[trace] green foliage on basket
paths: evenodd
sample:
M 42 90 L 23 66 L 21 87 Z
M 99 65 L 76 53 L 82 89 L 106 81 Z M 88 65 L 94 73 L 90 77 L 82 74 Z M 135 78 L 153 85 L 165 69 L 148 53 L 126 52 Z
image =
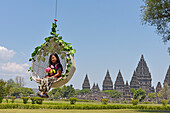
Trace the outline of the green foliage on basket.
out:
M 48 41 L 49 43 L 53 38 L 54 42 L 57 42 L 59 46 L 60 49 L 60 52 L 57 54 L 62 54 L 60 53 L 64 52 L 67 54 L 63 56 L 66 56 L 66 60 L 67 64 L 66 65 L 67 69 L 66 71 L 66 75 L 62 76 L 63 77 L 67 75 L 68 75 L 69 71 L 69 69 L 72 65 L 71 61 L 70 63 L 71 60 L 70 55 L 75 55 L 73 54 L 77 51 L 72 47 L 71 43 L 68 43 L 62 40 L 62 36 L 59 36 L 59 33 L 56 32 L 60 30 L 56 30 L 57 26 L 55 23 L 52 23 L 52 24 L 51 33 L 50 31 L 51 36 L 45 38 L 45 42 L 39 46 L 36 47 L 34 51 L 31 55 L 31 58 L 29 58 L 29 61 L 35 62 L 35 56 L 39 54 L 39 52 L 42 52 L 39 50 L 44 50 L 43 48 L 44 46 L 48 47 L 49 45 Z M 31 67 L 27 70 L 30 71 L 31 71 Z M 42 61 L 46 59 L 44 58 L 44 59 Z M 29 79 L 32 80 L 32 78 Z M 62 45 L 62 48 L 60 48 L 61 47 Z M 42 55 L 44 56 L 44 54 Z

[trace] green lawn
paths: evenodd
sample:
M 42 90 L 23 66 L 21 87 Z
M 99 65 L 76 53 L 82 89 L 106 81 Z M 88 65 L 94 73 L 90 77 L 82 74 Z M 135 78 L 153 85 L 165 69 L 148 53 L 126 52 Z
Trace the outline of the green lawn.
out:
M 44 109 L 0 109 L 0 113 L 88 113 L 86 112 L 91 113 L 159 113 L 157 112 L 161 113 L 165 113 L 166 112 L 153 111 L 149 111 L 143 110 L 144 111 L 138 110 L 126 110 L 128 109 L 124 110 L 125 109 L 117 110 L 118 109 L 114 110 L 60 110 Z M 167 111 L 166 113 L 169 113 Z

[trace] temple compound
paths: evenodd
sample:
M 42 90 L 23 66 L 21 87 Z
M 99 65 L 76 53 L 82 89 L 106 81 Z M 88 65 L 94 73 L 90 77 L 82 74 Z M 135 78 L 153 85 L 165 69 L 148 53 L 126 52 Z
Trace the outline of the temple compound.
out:
M 89 89 L 91 90 L 91 93 L 87 96 L 86 94 L 86 99 L 90 99 L 90 100 L 95 98 L 96 99 L 100 99 L 104 97 L 102 96 L 109 98 L 109 96 L 103 93 L 103 91 L 108 90 L 115 90 L 120 92 L 122 96 L 123 100 L 130 100 L 132 97 L 132 95 L 130 91 L 131 88 L 138 89 L 140 88 L 146 91 L 146 94 L 153 92 L 155 92 L 154 88 L 152 85 L 152 79 L 151 74 L 148 67 L 143 55 L 141 55 L 140 61 L 139 61 L 137 66 L 133 73 L 130 83 L 129 85 L 127 80 L 125 84 L 122 74 L 120 70 L 119 71 L 117 75 L 116 80 L 114 84 L 114 89 L 113 87 L 113 83 L 110 75 L 109 70 L 107 70 L 105 78 L 103 81 L 102 90 L 100 90 L 99 86 L 94 83 L 92 88 L 90 89 L 90 85 L 89 80 L 87 74 L 85 77 L 82 87 L 82 89 Z M 165 77 L 164 82 L 164 83 L 167 82 L 170 87 L 170 65 L 169 68 Z M 160 91 L 162 87 L 160 82 L 159 81 L 156 88 L 156 92 L 158 92 Z

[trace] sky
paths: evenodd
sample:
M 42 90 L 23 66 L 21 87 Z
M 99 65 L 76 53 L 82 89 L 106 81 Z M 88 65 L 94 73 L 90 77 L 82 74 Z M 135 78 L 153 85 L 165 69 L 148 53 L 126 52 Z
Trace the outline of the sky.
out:
M 93 83 L 98 83 L 100 89 L 102 89 L 103 81 L 106 75 L 107 69 L 109 70 L 111 78 L 114 84 L 119 70 L 121 71 L 124 81 L 130 82 L 133 72 L 136 68 L 142 54 L 143 54 L 150 71 L 152 79 L 152 84 L 155 88 L 159 80 L 162 84 L 163 82 L 170 63 L 170 57 L 168 53 L 169 42 L 165 43 L 161 40 L 161 36 L 156 33 L 155 27 L 141 24 L 141 5 L 143 5 L 142 0 L 129 0 L 131 1 L 123 0 L 58 0 L 57 5 L 57 22 L 60 35 L 63 36 L 63 40 L 72 44 L 74 49 L 76 49 L 75 57 L 76 65 L 76 71 L 71 80 L 66 85 L 72 84 L 75 89 L 82 89 L 82 85 L 86 74 L 87 74 L 92 88 Z M 34 82 L 29 80 L 31 74 L 27 71 L 31 64 L 28 60 L 31 56 L 31 54 L 34 50 L 34 48 L 45 42 L 45 37 L 50 36 L 50 33 L 53 20 L 55 17 L 56 0 L 0 0 L 0 79 L 7 80 L 11 78 L 15 80 L 16 75 L 24 77 L 25 83 L 25 87 L 37 88 L 39 86 Z

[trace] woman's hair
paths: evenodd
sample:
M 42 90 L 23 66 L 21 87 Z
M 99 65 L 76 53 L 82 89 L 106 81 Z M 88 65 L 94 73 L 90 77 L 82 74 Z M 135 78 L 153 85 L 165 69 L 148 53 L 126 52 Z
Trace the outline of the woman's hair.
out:
M 51 62 L 51 58 L 53 55 L 57 58 L 56 65 L 58 63 L 60 65 L 61 69 L 62 72 L 63 70 L 63 68 L 60 62 L 60 60 L 57 54 L 58 53 L 53 53 L 50 55 L 49 62 L 49 66 L 53 65 L 52 60 Z

